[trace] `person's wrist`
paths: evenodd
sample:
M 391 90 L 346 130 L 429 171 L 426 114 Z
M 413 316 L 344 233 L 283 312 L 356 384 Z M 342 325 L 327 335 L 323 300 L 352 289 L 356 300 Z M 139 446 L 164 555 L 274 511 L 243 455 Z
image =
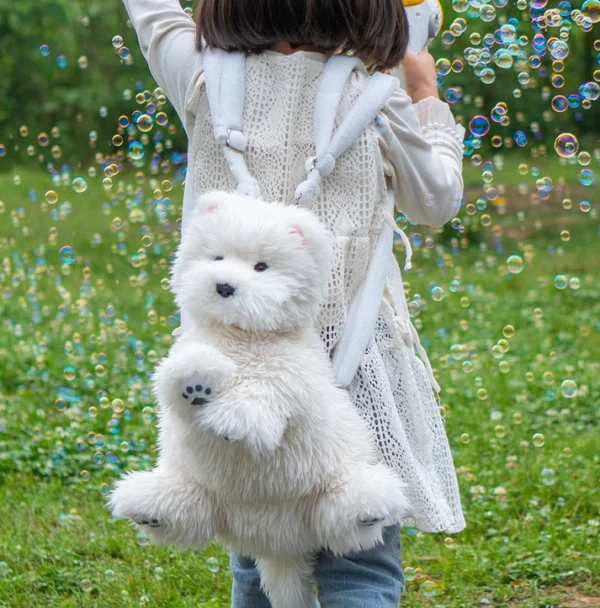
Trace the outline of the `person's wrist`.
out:
M 414 103 L 417 103 L 422 100 L 428 97 L 433 97 L 440 100 L 439 92 L 436 86 L 426 85 L 415 88 L 409 89 L 409 95 Z

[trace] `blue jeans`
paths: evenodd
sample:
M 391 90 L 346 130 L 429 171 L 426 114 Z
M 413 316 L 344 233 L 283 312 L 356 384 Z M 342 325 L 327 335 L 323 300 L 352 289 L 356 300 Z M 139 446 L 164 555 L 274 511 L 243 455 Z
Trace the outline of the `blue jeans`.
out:
M 367 551 L 342 557 L 334 557 L 329 551 L 321 552 L 318 556 L 315 572 L 317 582 L 319 603 L 315 603 L 315 608 L 319 605 L 323 608 L 398 608 L 402 591 L 404 587 L 404 577 L 401 566 L 401 552 L 399 526 L 390 526 L 384 530 L 384 543 L 376 546 Z M 230 564 L 233 580 L 231 608 L 271 608 L 271 604 L 260 588 L 260 579 L 255 567 L 254 560 L 232 554 Z

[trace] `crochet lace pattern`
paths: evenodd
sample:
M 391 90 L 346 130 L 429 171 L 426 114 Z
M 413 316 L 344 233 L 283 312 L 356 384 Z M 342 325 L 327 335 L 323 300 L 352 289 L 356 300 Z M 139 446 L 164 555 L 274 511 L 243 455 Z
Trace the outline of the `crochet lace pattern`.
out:
M 402 523 L 429 532 L 457 532 L 465 527 L 453 462 L 438 405 L 426 368 L 415 352 L 415 331 L 408 314 L 399 266 L 394 262 L 390 271 L 375 333 L 356 376 L 349 389 L 354 403 L 369 426 L 384 458 L 402 476 L 414 508 L 413 516 Z M 314 154 L 312 124 L 315 96 L 324 63 L 305 52 L 284 56 L 273 52 L 250 56 L 247 61 L 244 130 L 248 143 L 245 155 L 249 171 L 260 183 L 263 199 L 295 203 L 295 189 L 306 177 L 306 160 Z M 386 198 L 386 173 L 382 151 L 386 135 L 378 120 L 337 162 L 332 173 L 323 180 L 320 193 L 312 209 L 334 235 L 334 254 L 328 292 L 318 320 L 320 334 L 329 352 L 335 347 L 346 319 L 346 311 L 363 277 L 382 225 Z M 191 150 L 194 172 L 190 177 L 196 196 L 215 189 L 235 190 L 236 183 L 229 171 L 220 145 L 215 138 L 206 94 L 202 93 L 194 110 L 195 118 Z M 456 125 L 446 104 L 438 102 L 433 109 L 424 103 L 418 110 L 424 139 L 435 145 L 445 146 L 447 154 L 461 154 L 463 129 Z M 347 84 L 339 114 L 342 118 L 362 91 L 365 76 L 355 72 Z

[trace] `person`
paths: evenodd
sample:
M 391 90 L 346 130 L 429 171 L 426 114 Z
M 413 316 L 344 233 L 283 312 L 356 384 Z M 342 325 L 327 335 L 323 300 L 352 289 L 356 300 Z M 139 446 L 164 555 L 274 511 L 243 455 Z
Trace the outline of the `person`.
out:
M 410 221 L 438 227 L 453 218 L 462 200 L 462 143 L 465 129 L 456 123 L 448 105 L 439 100 L 434 60 L 428 53 L 406 54 L 408 31 L 406 14 L 400 0 L 202 0 L 196 22 L 182 9 L 178 0 L 123 0 L 153 77 L 172 103 L 183 124 L 189 143 L 182 221 L 183 234 L 195 199 L 209 190 L 235 190 L 236 184 L 225 160 L 221 144 L 215 140 L 203 74 L 204 48 L 246 52 L 246 91 L 243 128 L 249 143 L 244 156 L 249 170 L 259 183 L 264 200 L 294 202 L 295 189 L 306 177 L 306 159 L 313 155 L 312 129 L 316 90 L 327 59 L 335 53 L 351 53 L 374 70 L 389 71 L 402 63 L 404 78 L 376 120 L 337 161 L 334 171 L 324 179 L 312 209 L 334 235 L 335 251 L 329 290 L 318 322 L 325 349 L 333 352 L 344 324 L 350 300 L 363 279 L 382 222 L 388 187 L 394 190 L 395 206 Z M 452 458 L 435 394 L 439 387 L 408 312 L 399 265 L 395 260 L 390 267 L 375 329 L 356 375 L 348 388 L 354 404 L 368 423 L 384 460 L 403 478 L 414 513 L 402 523 L 426 532 L 458 533 L 465 525 Z M 404 586 L 398 525 L 385 529 L 384 543 L 360 554 L 339 557 L 325 551 L 318 556 L 315 572 L 321 608 L 397 607 Z M 252 559 L 231 555 L 233 608 L 269 608 Z M 346 84 L 339 109 L 339 119 L 346 115 L 368 79 L 367 69 L 356 69 Z

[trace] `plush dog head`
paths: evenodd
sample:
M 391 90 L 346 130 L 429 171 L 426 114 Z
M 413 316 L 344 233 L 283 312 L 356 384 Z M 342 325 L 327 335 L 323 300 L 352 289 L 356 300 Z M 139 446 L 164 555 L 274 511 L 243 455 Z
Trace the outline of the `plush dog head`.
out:
M 178 306 L 200 326 L 212 321 L 254 332 L 283 331 L 310 325 L 315 321 L 328 279 L 332 244 L 331 235 L 311 212 L 297 207 L 265 202 L 235 194 L 216 192 L 201 197 L 184 234 L 174 264 L 171 282 Z

